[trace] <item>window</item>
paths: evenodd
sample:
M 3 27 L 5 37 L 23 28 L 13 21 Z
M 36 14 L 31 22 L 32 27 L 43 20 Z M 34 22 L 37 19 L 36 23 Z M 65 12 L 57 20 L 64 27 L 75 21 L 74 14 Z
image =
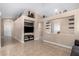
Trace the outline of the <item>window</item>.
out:
M 52 29 L 53 27 L 53 32 L 55 33 L 59 33 L 60 31 L 60 22 L 56 20 L 54 20 L 53 25 Z

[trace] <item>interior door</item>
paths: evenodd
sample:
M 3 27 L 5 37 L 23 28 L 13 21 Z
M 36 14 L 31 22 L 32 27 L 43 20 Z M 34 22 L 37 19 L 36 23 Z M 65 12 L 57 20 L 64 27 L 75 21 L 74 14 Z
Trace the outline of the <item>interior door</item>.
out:
M 12 35 L 13 23 L 13 21 L 11 20 L 4 20 L 4 36 L 7 37 L 11 37 Z

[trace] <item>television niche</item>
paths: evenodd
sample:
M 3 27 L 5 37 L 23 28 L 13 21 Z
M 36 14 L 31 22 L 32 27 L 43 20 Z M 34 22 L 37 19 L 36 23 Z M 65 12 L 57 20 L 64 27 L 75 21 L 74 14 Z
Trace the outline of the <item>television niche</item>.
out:
M 24 25 L 24 42 L 32 40 L 34 40 L 34 33 L 33 35 L 34 31 L 34 22 L 30 21 L 29 22 L 25 22 Z
M 34 31 L 34 27 L 26 27 L 25 25 L 24 29 L 24 33 L 33 33 Z

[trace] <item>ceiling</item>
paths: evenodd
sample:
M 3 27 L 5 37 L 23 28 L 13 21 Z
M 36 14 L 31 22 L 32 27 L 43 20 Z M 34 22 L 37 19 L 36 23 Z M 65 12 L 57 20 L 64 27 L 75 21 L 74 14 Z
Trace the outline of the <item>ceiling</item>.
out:
M 64 10 L 65 9 L 70 10 L 74 9 L 79 8 L 79 4 L 77 3 L 0 3 L 0 10 L 2 14 L 2 17 L 11 17 L 15 18 L 21 13 L 25 10 L 23 9 L 29 9 L 33 10 L 37 12 L 39 12 L 40 15 L 43 15 L 50 16 L 55 14 L 54 10 L 56 9 L 60 10 Z

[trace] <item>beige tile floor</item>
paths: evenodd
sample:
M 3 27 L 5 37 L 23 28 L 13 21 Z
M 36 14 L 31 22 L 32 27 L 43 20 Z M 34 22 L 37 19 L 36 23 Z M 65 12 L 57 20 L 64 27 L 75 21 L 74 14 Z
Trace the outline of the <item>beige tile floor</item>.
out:
M 5 39 L 4 41 L 4 45 L 3 46 L 0 50 L 0 55 L 3 56 L 69 56 L 71 51 L 70 49 L 64 48 L 57 46 L 49 44 L 44 42 L 39 41 L 35 40 L 37 41 L 34 40 L 26 42 L 23 44 L 14 39 Z

